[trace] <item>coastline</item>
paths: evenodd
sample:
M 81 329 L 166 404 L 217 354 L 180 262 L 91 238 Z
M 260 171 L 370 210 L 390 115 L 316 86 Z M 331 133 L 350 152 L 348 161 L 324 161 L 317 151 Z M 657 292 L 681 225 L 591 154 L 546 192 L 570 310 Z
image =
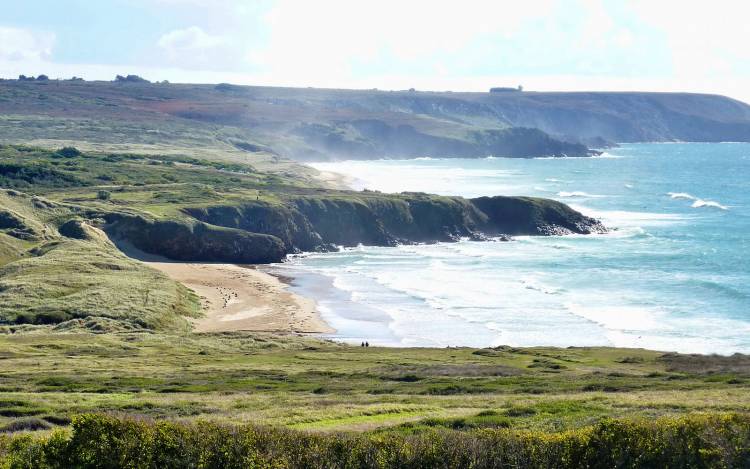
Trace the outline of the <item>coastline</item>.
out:
M 322 334 L 334 332 L 317 312 L 314 301 L 288 291 L 286 286 L 276 277 L 253 267 L 230 264 L 156 262 L 146 262 L 147 265 L 160 271 L 194 291 L 200 296 L 205 316 L 191 321 L 195 332 L 220 332 L 239 331 L 270 332 L 286 334 Z
M 258 266 L 262 270 L 284 282 L 290 292 L 313 302 L 321 319 L 336 331 L 323 334 L 327 338 L 339 342 L 357 345 L 363 342 L 368 342 L 372 345 L 388 347 L 401 347 L 406 346 L 391 328 L 393 318 L 384 311 L 352 300 L 351 293 L 336 286 L 333 277 L 288 263 Z
M 353 190 L 352 185 L 355 180 L 353 177 L 337 172 L 318 169 L 308 164 L 304 164 L 318 173 L 313 177 L 320 182 L 325 187 L 338 190 Z
M 112 240 L 123 253 L 161 272 L 195 292 L 200 298 L 204 316 L 200 318 L 190 319 L 195 332 L 228 332 L 237 331 L 268 332 L 284 334 L 329 334 L 335 332 L 322 318 L 317 310 L 315 301 L 289 291 L 288 285 L 276 276 L 260 270 L 255 265 L 240 265 L 221 263 L 178 262 L 143 252 L 120 240 Z

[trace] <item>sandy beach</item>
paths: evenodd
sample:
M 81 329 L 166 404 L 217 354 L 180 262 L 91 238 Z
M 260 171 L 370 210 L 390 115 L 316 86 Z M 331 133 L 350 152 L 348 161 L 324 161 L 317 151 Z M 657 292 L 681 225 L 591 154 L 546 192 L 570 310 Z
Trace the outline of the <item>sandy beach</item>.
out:
M 206 316 L 193 321 L 196 332 L 244 331 L 256 331 L 290 333 L 329 333 L 334 331 L 317 315 L 314 301 L 296 295 L 286 290 L 286 286 L 276 277 L 253 268 L 229 264 L 162 262 L 146 261 L 148 265 L 162 272 L 196 292 L 199 296 Z
M 336 172 L 316 169 L 317 173 L 314 177 L 325 186 L 332 189 L 345 190 L 351 190 L 355 179 L 349 176 Z
M 171 261 L 163 257 L 142 252 L 124 240 L 112 239 L 113 243 L 125 254 L 144 263 L 186 286 L 199 295 L 204 313 L 203 317 L 191 320 L 196 332 L 253 331 L 262 332 L 319 334 L 336 332 L 320 316 L 316 309 L 314 301 L 292 293 L 279 278 L 250 266 L 220 263 L 196 263 Z

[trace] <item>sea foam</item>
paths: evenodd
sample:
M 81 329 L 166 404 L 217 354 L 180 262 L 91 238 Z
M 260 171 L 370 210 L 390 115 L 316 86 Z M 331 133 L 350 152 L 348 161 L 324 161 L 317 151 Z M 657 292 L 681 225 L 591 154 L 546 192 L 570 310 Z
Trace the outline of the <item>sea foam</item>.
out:
M 706 207 L 710 207 L 717 208 L 723 210 L 728 210 L 728 207 L 721 204 L 717 202 L 708 200 L 696 199 L 690 207 L 697 208 Z
M 715 201 L 701 199 L 688 193 L 680 192 L 668 192 L 667 194 L 673 199 L 681 199 L 690 200 L 694 201 L 691 206 L 693 208 L 700 208 L 704 207 L 717 208 L 723 210 L 728 210 L 728 207 L 719 203 Z
M 586 197 L 590 198 L 603 197 L 599 195 L 594 195 L 581 191 L 561 191 L 556 194 L 560 197 Z
M 667 195 L 668 195 L 673 199 L 681 199 L 696 200 L 696 197 L 691 195 L 692 194 L 681 192 L 668 192 Z

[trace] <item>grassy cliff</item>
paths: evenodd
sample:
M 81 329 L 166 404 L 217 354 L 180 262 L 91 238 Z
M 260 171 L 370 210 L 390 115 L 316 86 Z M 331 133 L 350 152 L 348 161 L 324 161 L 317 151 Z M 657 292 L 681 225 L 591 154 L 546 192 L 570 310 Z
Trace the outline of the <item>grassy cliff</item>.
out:
M 514 156 L 583 156 L 589 153 L 585 145 L 599 148 L 613 142 L 662 141 L 747 141 L 750 135 L 750 106 L 723 96 L 681 93 L 558 93 L 549 92 L 479 93 L 252 87 L 245 86 L 60 81 L 26 82 L 0 81 L 0 141 L 11 143 L 31 142 L 51 148 L 71 144 L 81 147 L 121 152 L 178 152 L 230 161 L 251 161 L 268 171 L 305 173 L 303 169 L 288 162 L 284 157 L 300 159 L 334 159 L 437 156 L 453 157 Z
M 0 80 L 0 97 L 5 115 L 0 121 L 0 141 L 15 143 L 28 142 L 48 146 L 72 141 L 122 151 L 158 151 L 166 147 L 192 153 L 199 149 L 210 150 L 215 158 L 239 161 L 249 159 L 260 162 L 267 171 L 284 172 L 277 165 L 284 156 L 302 160 L 323 159 L 437 156 L 452 157 L 484 157 L 489 155 L 515 157 L 556 156 L 585 156 L 591 154 L 586 146 L 574 140 L 555 137 L 540 129 L 511 124 L 499 115 L 480 109 L 477 117 L 477 106 L 437 96 L 432 99 L 420 94 L 244 87 L 228 85 L 185 85 L 64 81 L 26 82 Z
M 185 330 L 189 327 L 185 318 L 199 314 L 197 298 L 190 291 L 159 273 L 125 256 L 111 244 L 106 235 L 80 218 L 81 207 L 60 204 L 11 190 L 0 192 L 0 216 L 14 221 L 0 226 L 0 243 L 7 248 L 4 261 L 0 268 L 0 324 L 27 325 L 84 324 L 89 328 L 142 329 L 164 329 Z

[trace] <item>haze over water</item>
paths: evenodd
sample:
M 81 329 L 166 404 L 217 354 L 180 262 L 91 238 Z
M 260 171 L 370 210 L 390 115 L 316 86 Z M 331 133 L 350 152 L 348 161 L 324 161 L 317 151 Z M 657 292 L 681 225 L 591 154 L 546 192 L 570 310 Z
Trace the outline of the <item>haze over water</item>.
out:
M 550 345 L 565 346 L 604 345 L 706 353 L 750 352 L 750 187 L 750 144 L 629 144 L 610 150 L 603 157 L 550 159 L 424 159 L 404 161 L 391 160 L 313 164 L 319 169 L 353 176 L 355 188 L 388 192 L 417 191 L 472 197 L 483 195 L 529 195 L 559 199 L 617 229 L 608 235 L 549 237 L 517 237 L 511 242 L 462 242 L 393 247 L 359 247 L 335 253 L 305 255 L 278 267 L 296 277 L 292 289 L 316 299 L 322 315 L 337 332 L 334 337 L 355 342 L 368 339 L 371 344 L 414 346 L 492 346 L 504 344 L 516 346 Z

